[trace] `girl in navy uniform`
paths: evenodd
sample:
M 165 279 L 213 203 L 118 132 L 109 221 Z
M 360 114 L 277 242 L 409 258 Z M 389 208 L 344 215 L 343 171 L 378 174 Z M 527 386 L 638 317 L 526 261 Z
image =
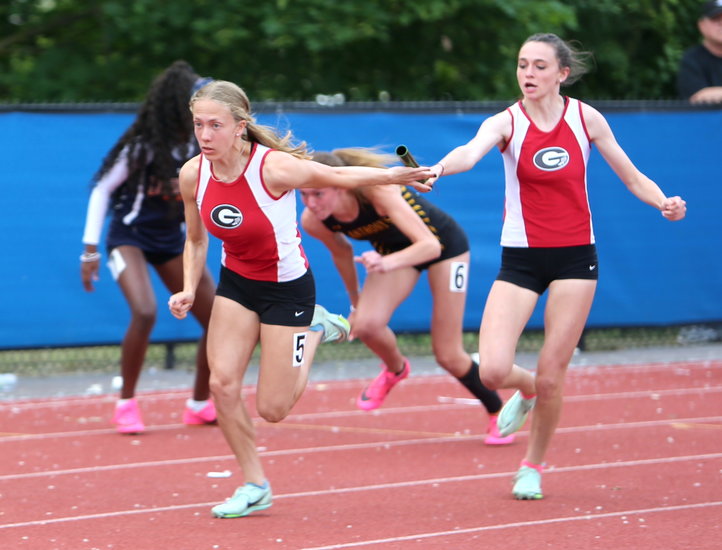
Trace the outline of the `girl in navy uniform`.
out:
M 105 244 L 109 269 L 129 305 L 131 320 L 122 342 L 121 359 L 122 386 L 113 417 L 117 431 L 121 433 L 142 433 L 145 427 L 135 394 L 155 320 L 157 306 L 147 266 L 152 266 L 171 293 L 182 289 L 182 254 L 184 243 L 184 214 L 178 187 L 178 172 L 185 161 L 197 154 L 188 102 L 194 88 L 206 82 L 185 61 L 177 61 L 156 77 L 134 121 L 107 155 L 94 179 L 95 185 L 90 196 L 83 239 L 84 251 L 81 257 L 81 278 L 85 290 L 92 291 L 99 274 L 101 255 L 99 248 L 105 217 L 109 209 L 111 217 Z M 208 270 L 204 270 L 192 313 L 204 329 L 198 344 L 195 380 L 192 397 L 187 401 L 182 420 L 187 425 L 213 424 L 216 420 L 215 406 L 209 398 L 209 371 L 206 353 L 206 336 L 214 290 L 213 280 Z

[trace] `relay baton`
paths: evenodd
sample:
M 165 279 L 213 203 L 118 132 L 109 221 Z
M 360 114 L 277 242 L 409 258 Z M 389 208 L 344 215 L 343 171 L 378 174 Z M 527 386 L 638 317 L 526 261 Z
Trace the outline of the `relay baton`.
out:
M 396 149 L 396 154 L 400 159 L 405 166 L 414 168 L 419 167 L 418 163 L 405 145 L 399 145 Z M 428 178 L 423 180 L 416 180 L 420 182 L 420 183 L 425 184 Z
M 396 149 L 396 154 L 404 164 L 408 167 L 415 168 L 419 166 L 417 162 L 413 156 L 405 145 L 399 145 Z

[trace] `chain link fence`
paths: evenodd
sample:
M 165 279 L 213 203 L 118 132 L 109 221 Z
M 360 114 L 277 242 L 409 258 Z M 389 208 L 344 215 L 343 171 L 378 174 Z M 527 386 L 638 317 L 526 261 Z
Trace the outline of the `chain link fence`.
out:
M 83 347 L 0 350 L 0 373 L 13 373 L 20 376 L 46 376 L 58 374 L 84 372 L 115 373 L 119 371 L 120 345 L 110 345 Z M 657 347 L 681 347 L 722 341 L 722 322 L 679 326 L 588 329 L 578 344 L 581 351 L 609 351 Z M 194 370 L 197 342 L 166 342 L 152 344 L 148 350 L 144 368 Z M 325 345 L 318 348 L 315 361 L 349 361 L 373 358 L 373 353 L 360 342 L 356 341 L 337 345 Z M 404 354 L 417 357 L 432 356 L 430 335 L 426 333 L 398 335 L 399 344 Z M 543 343 L 543 331 L 530 329 L 523 334 L 518 347 L 518 352 L 537 352 Z M 476 332 L 468 332 L 463 335 L 464 348 L 470 352 L 476 351 L 478 336 Z M 258 360 L 259 349 L 254 355 L 254 361 Z

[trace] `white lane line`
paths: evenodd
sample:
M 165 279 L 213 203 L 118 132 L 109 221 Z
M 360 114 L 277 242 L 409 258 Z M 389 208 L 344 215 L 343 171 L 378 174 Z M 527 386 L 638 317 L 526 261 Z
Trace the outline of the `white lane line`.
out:
M 120 471 L 132 469 L 158 467 L 215 462 L 231 461 L 235 459 L 232 454 L 222 455 L 159 460 L 120 464 L 116 464 L 56 470 L 0 475 L 0 481 L 6 481 L 24 479 L 70 475 L 108 471 Z M 424 445 L 435 445 L 444 443 L 457 442 L 461 439 L 475 439 L 482 440 L 484 436 L 460 436 L 430 437 L 390 441 L 375 441 L 362 443 L 273 450 L 259 450 L 260 457 L 273 457 L 342 452 L 355 450 L 372 449 L 380 447 L 390 448 Z M 574 428 L 559 428 L 556 433 L 568 433 L 598 431 L 614 429 L 614 426 L 604 425 L 594 425 Z M 675 419 L 655 422 L 637 423 L 637 427 L 644 427 L 664 425 L 683 425 L 689 429 L 694 423 L 687 419 Z M 710 422 L 722 422 L 722 417 L 711 417 L 694 420 L 703 424 Z M 629 423 L 615 425 L 618 428 L 629 428 Z
M 485 480 L 511 476 L 516 472 L 503 472 L 447 477 L 360 486 L 281 494 L 274 494 L 274 499 L 294 499 L 394 489 L 399 488 Z M 0 525 L 0 530 L 38 525 L 45 525 L 132 515 L 154 513 L 214 506 L 217 502 L 197 503 L 129 510 L 37 520 Z M 722 458 L 722 453 L 713 453 L 684 456 L 634 460 L 630 461 L 581 465 L 545 469 L 545 476 L 560 473 L 595 470 L 600 469 L 635 467 L 705 460 L 717 460 Z M 666 506 L 658 508 L 646 509 L 640 512 L 648 512 L 652 510 L 665 511 L 674 510 L 675 506 Z M 690 506 L 715 506 L 722 503 L 713 502 Z M 584 518 L 606 517 L 604 514 L 595 514 Z M 494 528 L 494 526 L 477 528 L 483 530 Z M 498 528 L 517 524 L 501 524 Z M 569 519 L 560 518 L 560 521 Z
M 306 547 L 300 550 L 333 550 L 381 545 L 404 541 L 415 541 L 421 539 L 428 539 L 497 530 L 522 527 L 529 527 L 571 522 L 653 514 L 655 513 L 674 512 L 722 506 L 722 501 L 700 503 L 639 509 L 630 509 L 624 511 L 575 516 L 551 518 L 543 520 L 536 520 L 484 526 L 479 527 L 444 531 L 421 533 L 390 538 L 361 541 L 314 547 Z
M 622 372 L 647 373 L 676 371 L 683 374 L 689 371 L 722 369 L 722 359 L 646 363 L 644 364 L 620 364 L 572 365 L 567 374 L 567 381 L 599 374 L 599 370 L 613 370 L 617 373 Z M 0 413 L 13 410 L 51 408 L 82 403 L 86 404 L 91 403 L 99 404 L 114 403 L 117 399 L 116 394 L 104 394 L 100 395 L 75 396 L 60 398 L 32 398 L 16 400 L 0 401 Z M 357 388 L 366 378 L 327 380 L 313 380 L 308 382 L 308 388 L 317 391 L 328 391 L 329 387 L 338 388 Z M 172 390 L 146 390 L 138 393 L 146 400 L 182 399 L 187 395 L 188 389 L 174 389 Z M 404 385 L 418 385 L 435 384 L 441 381 L 449 382 L 451 378 L 445 374 L 431 374 L 411 377 L 405 381 Z M 255 384 L 243 387 L 243 393 L 248 396 L 255 394 Z
M 355 410 L 355 409 L 308 413 L 291 414 L 284 422 L 313 419 L 382 416 L 439 410 L 449 410 L 450 406 L 457 406 L 461 408 L 470 405 L 480 406 L 479 401 L 474 399 L 443 396 L 438 396 L 438 405 L 422 405 L 402 407 L 389 407 L 370 412 Z M 708 386 L 658 390 L 643 390 L 602 394 L 589 394 L 565 396 L 564 401 L 568 403 L 639 398 L 657 400 L 662 397 L 673 396 L 681 396 L 718 393 L 722 392 L 722 386 Z M 36 434 L 22 434 L 10 432 L 0 433 L 0 444 L 23 440 L 42 440 L 59 438 L 114 434 L 115 430 L 112 427 L 94 430 L 84 430 L 61 432 L 52 432 Z M 152 425 L 152 431 L 171 430 L 185 428 L 183 424 Z M 265 424 L 262 420 L 255 418 L 259 426 Z M 0 414 L 3 412 L 0 406 Z
M 603 429 L 620 429 L 683 423 L 695 424 L 699 423 L 718 422 L 722 420 L 722 416 L 713 416 L 709 417 L 693 417 L 644 421 L 603 424 L 595 424 L 587 426 L 575 426 L 557 429 L 556 432 L 571 433 Z M 106 428 L 95 430 L 83 430 L 64 432 L 54 432 L 35 434 L 0 434 L 0 444 L 22 441 L 42 441 L 66 438 L 77 438 L 111 434 L 120 437 L 113 428 Z M 258 429 L 268 428 L 270 429 L 291 428 L 300 421 L 327 419 L 341 419 L 366 414 L 360 411 L 338 411 L 331 413 L 314 413 L 291 415 L 280 424 L 272 424 L 256 418 L 253 422 Z M 446 410 L 465 409 L 467 405 L 464 401 L 460 404 L 455 402 L 450 404 L 423 406 L 387 408 L 377 416 Z M 153 425 L 151 431 L 181 430 L 189 428 L 183 424 L 167 424 L 165 425 Z M 471 434 L 457 433 L 454 437 L 463 438 L 483 437 L 478 434 Z M 318 430 L 342 428 L 337 426 L 327 427 L 319 424 Z M 137 437 L 149 437 L 147 434 Z M 527 432 L 518 432 L 522 434 Z
M 564 395 L 564 403 L 624 399 L 645 398 L 656 400 L 660 398 L 669 396 L 673 397 L 680 396 L 718 393 L 722 392 L 722 386 L 707 386 L 703 387 L 698 387 L 680 388 L 661 390 L 648 390 L 624 392 L 571 395 Z M 471 405 L 479 406 L 479 400 L 471 398 L 461 398 L 449 396 L 437 396 L 438 403 L 448 404 Z

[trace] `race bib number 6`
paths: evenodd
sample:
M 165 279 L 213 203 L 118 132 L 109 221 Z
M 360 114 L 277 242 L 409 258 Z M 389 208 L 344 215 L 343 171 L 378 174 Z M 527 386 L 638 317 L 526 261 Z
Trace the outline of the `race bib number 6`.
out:
M 452 262 L 450 272 L 449 288 L 451 292 L 466 292 L 468 271 L 468 262 Z

